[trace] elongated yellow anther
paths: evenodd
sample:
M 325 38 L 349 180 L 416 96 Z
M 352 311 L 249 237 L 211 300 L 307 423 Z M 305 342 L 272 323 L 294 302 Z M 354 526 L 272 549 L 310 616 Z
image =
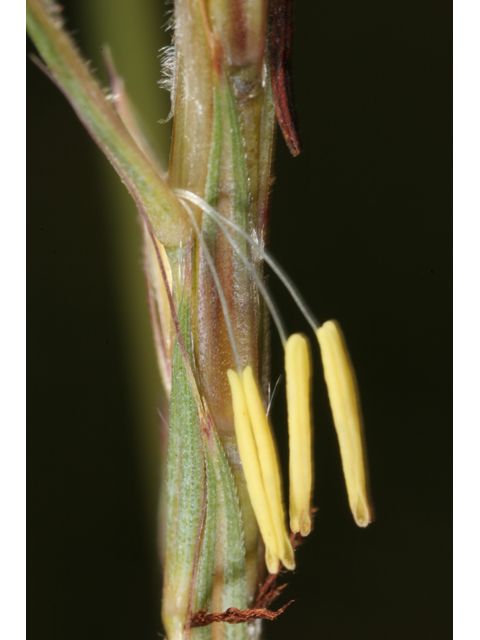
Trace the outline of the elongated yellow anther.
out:
M 242 381 L 237 373 L 229 369 L 227 373 L 231 390 L 233 407 L 235 429 L 238 447 L 250 499 L 266 549 L 266 562 L 269 573 L 277 573 L 279 569 L 279 549 L 270 509 L 266 494 L 255 441 L 249 415 Z
M 363 428 L 361 410 L 355 374 L 341 329 L 336 321 L 326 321 L 316 332 L 320 347 L 324 371 L 333 418 L 338 437 L 349 502 L 352 513 L 357 525 L 364 528 L 371 522 L 371 513 L 368 501 L 366 479 L 366 458 L 362 438 L 362 432 Z
M 269 505 L 276 536 L 279 557 L 287 569 L 294 570 L 295 564 L 291 544 L 286 533 L 285 520 L 285 515 L 282 496 L 281 479 L 276 450 L 274 441 L 254 376 L 252 368 L 248 365 L 244 370 L 242 378 L 246 402 L 255 441 L 266 495 Z
M 290 528 L 295 533 L 300 532 L 303 537 L 311 532 L 311 522 L 310 515 L 312 488 L 312 436 L 310 406 L 311 369 L 309 347 L 307 339 L 302 334 L 293 334 L 288 339 L 285 346 L 285 362 L 289 439 L 290 515 Z

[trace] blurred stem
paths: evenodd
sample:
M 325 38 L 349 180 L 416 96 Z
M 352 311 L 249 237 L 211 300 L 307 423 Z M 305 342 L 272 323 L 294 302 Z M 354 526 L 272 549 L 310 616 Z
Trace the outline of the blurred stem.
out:
M 168 401 L 161 389 L 152 337 L 152 330 L 146 300 L 146 285 L 141 263 L 142 231 L 133 202 L 106 163 L 101 159 L 99 166 L 102 176 L 111 242 L 110 248 L 112 281 L 115 288 L 124 343 L 125 367 L 132 396 L 131 401 L 136 419 L 135 437 L 138 444 L 138 457 L 145 503 L 145 510 L 149 531 L 155 531 L 159 480 L 159 465 L 167 447 L 160 445 L 159 429 L 165 428 L 156 408 L 166 417 L 168 412 Z M 159 49 L 169 41 L 161 26 L 165 20 L 158 3 L 153 0 L 101 0 L 85 0 L 81 5 L 82 47 L 97 69 L 104 76 L 101 48 L 105 43 L 109 45 L 118 71 L 125 82 L 128 93 L 135 107 L 141 106 L 139 119 L 148 138 L 155 144 L 162 166 L 167 165 L 171 130 L 170 125 L 160 125 L 156 122 L 169 112 L 168 93 L 159 90 L 156 82 L 161 75 L 157 58 Z

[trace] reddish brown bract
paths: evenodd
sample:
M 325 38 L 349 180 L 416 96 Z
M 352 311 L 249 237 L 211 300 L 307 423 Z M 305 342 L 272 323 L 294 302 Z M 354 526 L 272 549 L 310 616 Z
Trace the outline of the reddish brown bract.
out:
M 272 7 L 271 21 L 270 54 L 273 93 L 277 118 L 283 135 L 289 149 L 293 156 L 297 156 L 300 152 L 300 143 L 295 126 L 291 76 L 290 71 L 291 42 L 292 38 L 292 0 L 274 0 Z

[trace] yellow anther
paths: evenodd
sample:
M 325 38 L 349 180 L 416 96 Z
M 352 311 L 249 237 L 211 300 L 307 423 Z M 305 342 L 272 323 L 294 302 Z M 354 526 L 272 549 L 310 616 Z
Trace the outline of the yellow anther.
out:
M 371 522 L 371 514 L 368 502 L 366 474 L 366 460 L 362 437 L 363 428 L 360 404 L 355 375 L 341 329 L 336 321 L 327 321 L 316 332 L 320 347 L 324 371 L 333 418 L 338 437 L 344 474 L 351 511 L 358 526 L 365 527 Z
M 280 568 L 280 562 L 278 557 L 272 554 L 270 549 L 267 545 L 265 548 L 265 559 L 267 568 L 270 573 L 275 574 L 279 572 Z
M 312 441 L 310 407 L 310 384 L 311 372 L 309 347 L 307 339 L 302 334 L 293 334 L 288 338 L 285 348 L 285 360 L 289 439 L 290 512 L 290 528 L 295 533 L 300 532 L 302 536 L 308 535 L 311 530 L 310 510 L 312 489 Z
M 267 567 L 270 573 L 277 573 L 279 569 L 279 553 L 277 540 L 270 509 L 265 490 L 255 440 L 253 433 L 242 382 L 239 375 L 234 370 L 228 370 L 227 374 L 231 389 L 236 437 L 248 491 L 250 499 L 266 549 L 266 559 Z
M 282 558 L 282 562 L 288 570 L 294 570 L 296 566 L 295 561 L 294 552 L 289 536 L 284 525 L 283 529 L 284 545 L 284 554 Z
M 279 557 L 287 569 L 293 570 L 295 566 L 291 544 L 286 533 L 285 522 L 285 515 L 282 497 L 281 479 L 275 444 L 251 367 L 247 366 L 244 370 L 242 378 L 246 402 L 257 449 L 261 472 L 278 545 Z

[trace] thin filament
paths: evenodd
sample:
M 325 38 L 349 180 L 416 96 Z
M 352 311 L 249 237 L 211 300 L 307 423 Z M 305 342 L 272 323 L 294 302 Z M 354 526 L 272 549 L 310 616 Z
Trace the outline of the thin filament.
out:
M 303 315 L 314 331 L 318 329 L 319 323 L 293 281 L 291 279 L 273 256 L 246 232 L 235 223 L 229 220 L 220 214 L 201 198 L 194 193 L 181 189 L 174 189 L 175 193 L 180 197 L 187 199 L 201 208 L 204 212 L 215 220 L 220 226 L 222 222 L 236 231 L 252 246 L 271 268 L 287 289 Z
M 225 219 L 221 215 L 218 219 L 214 218 L 224 234 L 226 238 L 245 266 L 249 274 L 255 282 L 257 287 L 264 299 L 276 326 L 283 346 L 285 346 L 287 335 L 283 322 L 270 294 L 260 279 L 254 268 L 250 263 L 223 223 Z M 175 191 L 186 208 L 187 206 L 183 200 L 184 194 L 193 195 L 189 192 L 175 188 Z M 200 198 L 201 203 L 197 205 L 203 210 L 203 203 L 208 207 L 210 207 Z M 209 211 L 205 211 L 208 215 Z
M 223 312 L 228 333 L 235 359 L 238 371 L 241 372 L 241 365 L 229 313 L 227 302 L 212 258 L 194 215 L 188 204 L 182 201 L 182 203 L 189 216 L 199 241 L 202 247 L 202 251 L 210 269 L 216 286 Z

